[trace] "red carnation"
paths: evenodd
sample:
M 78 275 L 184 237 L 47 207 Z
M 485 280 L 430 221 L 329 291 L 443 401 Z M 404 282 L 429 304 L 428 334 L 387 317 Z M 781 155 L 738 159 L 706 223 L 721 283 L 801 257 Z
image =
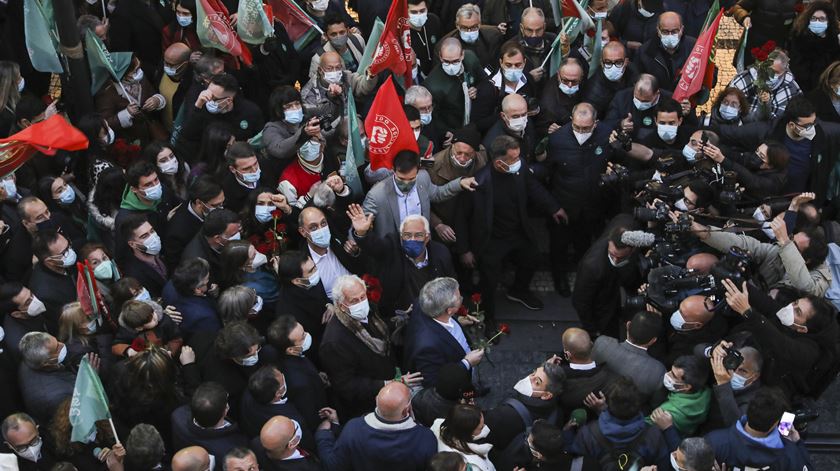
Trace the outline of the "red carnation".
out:
M 372 290 L 367 293 L 367 297 L 369 301 L 378 304 L 381 298 L 381 291 L 376 290 Z
M 132 342 L 130 346 L 131 349 L 138 353 L 146 350 L 147 346 L 145 339 L 139 336 L 132 341 Z
M 762 62 L 767 60 L 769 55 L 767 52 L 762 51 L 759 56 L 758 59 L 759 61 L 763 61 Z
M 477 304 L 481 303 L 482 299 L 481 293 L 473 293 L 470 298 L 473 303 Z
M 461 305 L 455 315 L 457 317 L 464 317 L 468 315 L 469 313 L 466 307 L 462 305 Z
M 378 278 L 368 274 L 362 275 L 362 279 L 368 287 L 369 289 L 374 290 L 374 289 L 381 290 L 382 286 Z
M 276 229 L 277 233 L 282 233 L 286 232 L 286 225 L 281 223 L 282 224 L 277 224 L 277 225 Z
M 500 323 L 502 324 L 499 324 L 499 330 L 501 333 L 508 334 L 510 333 L 510 328 L 509 324 L 504 323 Z
M 751 55 L 755 58 L 758 59 L 759 54 L 760 56 L 761 51 L 762 50 L 757 47 L 755 47 L 750 50 Z
M 276 209 L 271 212 L 271 216 L 276 219 L 282 218 L 283 214 L 282 210 L 278 209 Z

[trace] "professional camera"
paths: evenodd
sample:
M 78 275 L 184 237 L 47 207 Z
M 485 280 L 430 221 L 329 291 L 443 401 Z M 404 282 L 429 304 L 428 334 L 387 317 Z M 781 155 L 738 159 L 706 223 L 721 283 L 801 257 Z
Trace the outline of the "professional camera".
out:
M 332 130 L 333 126 L 334 117 L 330 115 L 321 115 L 317 116 L 320 126 L 323 131 L 328 131 Z
M 677 266 L 669 265 L 652 269 L 648 275 L 648 287 L 646 293 L 635 296 L 626 296 L 622 303 L 622 307 L 629 310 L 643 310 L 646 304 L 650 304 L 663 313 L 670 313 L 677 309 L 681 301 L 687 296 L 697 294 L 708 294 L 715 291 L 717 284 L 712 276 L 698 274 L 692 270 L 688 270 Z
M 604 186 L 613 184 L 625 181 L 630 177 L 630 171 L 625 167 L 619 164 L 614 164 L 611 173 L 605 173 L 600 175 L 600 179 L 599 186 Z
M 719 343 L 724 350 L 725 351 L 725 355 L 722 362 L 724 367 L 728 370 L 734 371 L 743 363 L 744 359 L 742 354 L 736 348 L 723 345 Z
M 645 195 L 642 202 L 653 202 L 653 200 L 658 199 L 666 201 L 675 201 L 678 199 L 683 197 L 683 188 L 676 186 L 671 186 L 655 181 L 649 181 L 641 188 Z
M 676 222 L 672 221 L 666 223 L 664 228 L 664 232 L 672 234 L 686 233 L 691 231 L 692 223 L 691 217 L 686 213 L 681 213 Z
M 740 287 L 743 282 L 748 281 L 751 274 L 750 253 L 748 251 L 736 246 L 732 246 L 729 250 L 712 268 L 710 274 L 719 282 L 725 279 L 731 280 L 736 286 Z
M 626 152 L 631 150 L 632 146 L 632 137 L 621 129 L 620 128 L 616 130 L 616 140 L 609 143 L 614 150 L 622 150 Z
M 661 201 L 654 201 L 654 208 L 642 207 L 638 207 L 634 208 L 633 215 L 636 220 L 647 222 L 654 221 L 665 221 L 669 220 L 670 207 L 665 203 Z
M 737 174 L 733 171 L 725 171 L 723 177 L 722 187 L 719 195 L 719 199 L 722 204 L 731 204 L 740 201 L 742 190 L 736 188 L 737 178 Z

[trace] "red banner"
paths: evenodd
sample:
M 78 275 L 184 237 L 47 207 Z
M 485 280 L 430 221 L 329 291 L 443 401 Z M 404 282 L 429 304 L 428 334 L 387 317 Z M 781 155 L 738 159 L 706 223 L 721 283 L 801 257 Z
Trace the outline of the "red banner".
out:
M 407 0 L 395 0 L 391 5 L 380 41 L 375 53 L 369 70 L 371 74 L 375 75 L 384 70 L 390 70 L 396 75 L 403 75 L 406 89 L 412 84 L 412 77 L 410 29 L 407 19 Z
M 388 77 L 383 86 L 379 89 L 365 120 L 365 130 L 369 140 L 369 147 L 368 152 L 372 170 L 376 170 L 384 167 L 389 169 L 393 167 L 393 158 L 399 151 L 408 150 L 419 153 L 418 145 L 405 114 L 403 110 L 403 104 L 396 91 L 392 77 Z
M 252 65 L 252 56 L 250 50 L 241 40 L 231 25 L 230 14 L 224 4 L 219 0 L 198 0 L 197 11 L 198 20 L 197 33 L 203 45 L 216 48 L 237 57 L 246 65 Z
M 701 90 L 704 84 L 709 60 L 723 12 L 722 8 L 712 23 L 698 38 L 690 55 L 683 66 L 679 82 L 673 94 L 673 98 L 678 101 L 681 101 L 692 96 Z
M 52 156 L 59 150 L 75 151 L 86 149 L 88 145 L 88 141 L 84 134 L 73 126 L 60 115 L 54 115 L 48 119 L 30 126 L 17 133 L 6 138 L 0 139 L 0 177 L 7 175 L 17 169 L 37 152 Z

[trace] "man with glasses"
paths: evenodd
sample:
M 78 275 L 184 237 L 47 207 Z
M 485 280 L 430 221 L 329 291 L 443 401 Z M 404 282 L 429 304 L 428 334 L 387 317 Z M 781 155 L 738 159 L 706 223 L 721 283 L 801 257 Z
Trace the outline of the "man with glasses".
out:
M 431 71 L 423 85 L 431 94 L 434 99 L 434 103 L 432 124 L 440 135 L 444 135 L 454 129 L 458 129 L 469 123 L 472 101 L 477 97 L 477 90 L 476 86 L 486 75 L 478 58 L 472 51 L 466 51 L 458 38 L 450 37 L 442 40 L 439 47 L 438 54 L 440 61 Z M 424 110 L 417 108 L 421 113 L 422 123 Z
M 45 441 L 43 436 L 41 436 L 39 428 L 32 417 L 25 413 L 21 412 L 7 416 L 0 426 L 6 448 L 16 455 L 18 469 L 27 471 L 31 470 L 50 469 L 57 461 L 53 455 L 54 449 L 51 441 Z M 45 435 L 49 440 L 49 434 Z
M 608 143 L 610 127 L 599 124 L 594 107 L 588 103 L 581 103 L 574 107 L 571 122 L 550 135 L 546 165 L 551 178 L 551 191 L 563 210 L 560 223 L 549 223 L 553 272 L 556 291 L 565 296 L 571 294 L 566 273 L 572 270 L 604 226 L 605 208 L 604 194 L 598 184 L 600 174 L 606 171 L 606 164 L 612 158 L 613 149 Z M 567 259 L 570 244 L 574 246 L 575 256 L 571 261 Z
M 564 58 L 556 76 L 551 77 L 540 98 L 540 112 L 535 118 L 536 131 L 539 136 L 553 133 L 571 121 L 571 111 L 582 99 L 581 87 L 584 76 L 584 71 L 580 62 L 573 58 Z
M 482 14 L 478 5 L 471 3 L 465 3 L 457 11 L 455 17 L 455 29 L 445 35 L 443 39 L 450 38 L 457 39 L 465 51 L 469 51 L 477 56 L 481 64 L 492 64 L 498 56 L 498 49 L 504 39 L 501 31 L 496 26 L 482 25 Z
M 322 135 L 327 139 L 338 127 L 339 121 L 344 111 L 344 105 L 348 93 L 353 93 L 357 99 L 369 94 L 374 90 L 378 81 L 376 77 L 372 77 L 365 73 L 352 72 L 345 66 L 345 61 L 339 53 L 334 51 L 330 51 L 320 54 L 319 65 L 315 72 L 300 91 L 305 117 L 332 118 L 333 132 L 322 131 Z
M 34 239 L 32 250 L 38 261 L 33 269 L 29 284 L 30 288 L 37 298 L 43 300 L 46 307 L 46 314 L 45 321 L 49 332 L 58 333 L 58 319 L 65 304 L 75 301 L 77 297 L 76 286 L 77 271 L 76 266 L 77 255 L 67 238 L 59 232 L 53 231 L 39 232 Z
M 638 78 L 637 70 L 627 57 L 625 46 L 620 41 L 611 41 L 603 47 L 600 71 L 590 78 L 584 81 L 581 101 L 592 103 L 599 115 L 605 115 L 611 101 L 618 91 L 632 86 Z
M 684 35 L 683 21 L 680 15 L 671 11 L 666 11 L 659 16 L 657 28 L 657 36 L 651 38 L 642 45 L 637 55 L 640 71 L 648 73 L 657 78 L 660 87 L 664 90 L 673 91 L 679 81 L 680 73 L 694 46 L 696 39 Z
M 428 221 L 423 215 L 408 215 L 402 222 L 398 233 L 389 233 L 382 239 L 372 228 L 375 216 L 371 214 L 365 215 L 362 206 L 355 204 L 349 207 L 347 214 L 353 225 L 353 236 L 362 250 L 363 256 L 373 261 L 389 260 L 389 263 L 378 263 L 377 275 L 383 286 L 383 296 L 379 304 L 380 313 L 387 317 L 410 310 L 420 292 L 421 288 L 429 281 L 439 277 L 453 277 L 455 272 L 449 251 L 442 243 L 431 240 L 430 226 Z

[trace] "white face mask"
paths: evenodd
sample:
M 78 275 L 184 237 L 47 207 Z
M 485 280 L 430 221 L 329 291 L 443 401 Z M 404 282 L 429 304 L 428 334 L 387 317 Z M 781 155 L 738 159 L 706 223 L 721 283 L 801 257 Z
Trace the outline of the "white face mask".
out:
M 619 81 L 622 77 L 624 73 L 624 66 L 619 67 L 617 66 L 612 66 L 603 68 L 605 77 L 610 81 L 614 82 Z
M 527 115 L 520 117 L 516 118 L 512 118 L 508 120 L 508 125 L 509 129 L 515 132 L 520 132 L 524 131 L 527 126 L 528 120 L 528 116 Z
M 476 42 L 479 36 L 479 31 L 463 31 L 459 30 L 459 35 L 462 41 L 466 43 L 471 44 Z
M 15 454 L 21 458 L 29 461 L 36 462 L 41 458 L 41 449 L 43 444 L 43 440 L 38 440 L 38 443 L 35 445 L 31 445 L 22 452 L 15 451 Z
M 627 265 L 630 261 L 629 257 L 624 259 L 620 261 L 616 261 L 611 254 L 608 253 L 608 259 L 610 263 L 613 267 L 619 268 Z
M 648 110 L 657 104 L 658 100 L 654 100 L 649 102 L 644 102 L 638 99 L 634 96 L 633 101 L 635 107 L 640 111 L 644 111 Z
M 526 397 L 531 397 L 534 392 L 530 377 L 530 375 L 523 378 L 517 382 L 514 386 L 514 390 Z
M 563 84 L 565 83 L 560 82 L 559 84 L 559 88 L 561 92 L 568 96 L 570 96 L 578 92 L 579 90 L 579 85 L 570 86 Z
M 328 83 L 332 84 L 336 84 L 340 83 L 343 77 L 343 71 L 330 71 L 328 72 L 324 72 L 324 80 Z
M 25 78 L 21 77 L 17 87 L 19 93 L 23 91 L 25 87 Z
M 670 323 L 676 331 L 682 331 L 685 324 L 685 320 L 681 313 L 679 309 L 671 315 L 670 319 Z
M 812 127 L 803 131 L 798 132 L 799 136 L 810 141 L 811 140 L 813 140 L 816 134 L 816 128 L 817 127 L 813 126 Z
M 650 17 L 654 16 L 655 13 L 654 12 L 650 12 L 645 9 L 642 7 L 641 6 L 638 10 L 639 14 L 646 18 L 650 18 Z
M 311 162 L 319 158 L 321 154 L 321 145 L 320 141 L 312 140 L 308 140 L 303 144 L 299 150 L 299 153 L 302 159 L 307 162 Z
M 172 175 L 176 174 L 178 169 L 178 160 L 174 156 L 168 160 L 164 163 L 158 164 L 158 167 L 163 174 Z
M 473 436 L 473 440 L 480 440 L 486 438 L 489 434 L 490 432 L 490 428 L 485 424 L 484 424 L 481 431 L 477 435 Z
M 687 205 L 684 200 L 685 199 L 681 199 L 677 201 L 676 201 L 674 205 L 676 209 L 678 209 L 682 211 L 688 211 L 688 209 Z
M 214 471 L 216 468 L 216 459 L 214 455 L 210 454 L 208 454 L 209 458 L 209 463 L 208 470 L 206 471 Z
M 255 303 L 251 310 L 258 314 L 259 314 L 263 307 L 264 302 L 262 297 L 257 295 Z
M 582 145 L 592 136 L 593 132 L 581 133 L 582 132 L 573 131 L 573 135 L 574 134 L 579 145 Z
M 307 288 L 311 288 L 317 285 L 320 281 L 320 276 L 318 271 L 316 270 L 314 273 L 307 278 L 308 284 Z
M 679 45 L 680 39 L 679 34 L 670 34 L 661 36 L 661 43 L 664 48 L 669 49 L 675 49 Z
M 67 355 L 67 350 L 68 352 L 66 345 L 62 345 L 62 347 L 58 355 L 57 359 L 57 363 L 60 364 L 65 360 Z
M 671 125 L 657 124 L 657 132 L 660 138 L 664 141 L 673 141 L 677 137 L 678 129 L 678 125 Z
M 115 139 L 115 133 L 113 129 L 109 127 L 107 135 L 105 141 L 105 145 L 110 145 L 114 143 Z
M 756 208 L 752 216 L 756 221 L 761 222 L 765 222 L 767 218 L 765 214 L 761 209 L 759 206 L 758 208 Z
M 267 263 L 267 256 L 261 252 L 257 252 L 251 264 L 252 268 L 256 269 Z
M 672 378 L 670 373 L 666 373 L 663 377 L 663 384 L 666 389 L 670 392 L 679 392 L 676 381 Z
M 310 3 L 312 10 L 319 11 L 326 11 L 328 7 L 329 3 L 329 0 L 315 0 Z
M 45 304 L 38 298 L 33 295 L 32 299 L 27 309 L 27 315 L 31 317 L 35 317 L 45 312 L 46 310 Z
M 160 253 L 162 248 L 162 244 L 160 236 L 155 232 L 150 235 L 142 244 L 144 253 L 154 256 Z
M 780 320 L 781 324 L 787 327 L 794 324 L 794 308 L 792 303 L 785 306 L 776 312 L 776 317 Z
M 348 313 L 354 320 L 363 321 L 367 319 L 369 312 L 369 304 L 367 299 L 352 305 L 348 306 L 347 305 Z
M 688 144 L 686 144 L 682 150 L 682 154 L 685 158 L 688 163 L 693 163 L 697 160 L 696 157 L 697 151 Z
M 445 73 L 450 76 L 456 76 L 461 73 L 462 65 L 462 61 L 457 62 L 452 64 L 448 63 L 442 63 L 442 67 Z
M 312 336 L 307 332 L 306 331 L 304 335 L 305 335 L 303 343 L 301 345 L 301 353 L 303 353 L 307 351 L 311 348 L 312 342 Z
M 422 28 L 426 24 L 428 17 L 428 13 L 424 12 L 425 13 L 413 14 L 409 14 L 409 22 L 413 27 L 418 28 Z
M 739 113 L 739 109 L 738 108 L 723 104 L 721 104 L 719 108 L 719 112 L 722 118 L 726 120 L 733 120 L 738 117 Z

